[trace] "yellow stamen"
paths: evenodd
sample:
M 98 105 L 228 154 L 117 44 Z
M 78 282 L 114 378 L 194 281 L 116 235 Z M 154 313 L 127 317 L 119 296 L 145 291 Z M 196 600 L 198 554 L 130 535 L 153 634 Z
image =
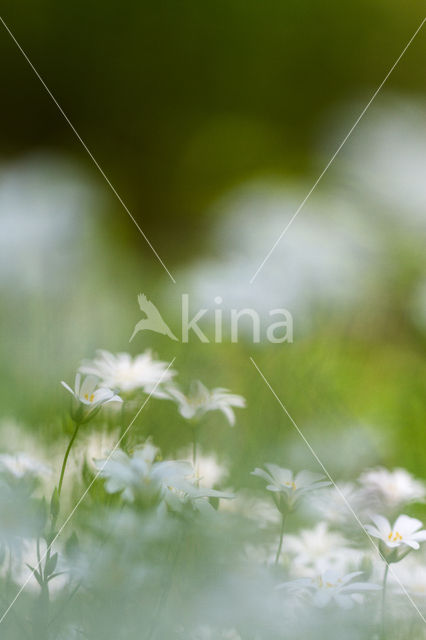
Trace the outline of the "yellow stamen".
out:
M 390 532 L 388 535 L 388 540 L 394 542 L 395 542 L 399 541 L 403 539 L 401 534 L 400 533 L 396 531 L 397 532 L 390 531 Z

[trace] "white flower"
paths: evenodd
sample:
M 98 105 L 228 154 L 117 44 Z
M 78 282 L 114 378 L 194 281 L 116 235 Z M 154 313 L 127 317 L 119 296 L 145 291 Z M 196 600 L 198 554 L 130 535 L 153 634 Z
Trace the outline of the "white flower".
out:
M 177 402 L 179 413 L 185 418 L 191 420 L 199 420 L 206 412 L 218 410 L 222 412 L 226 417 L 232 427 L 235 423 L 235 416 L 232 407 L 245 408 L 245 400 L 242 396 L 230 393 L 227 389 L 219 388 L 208 390 L 200 381 L 196 381 L 191 386 L 190 394 L 187 396 L 179 389 L 175 386 L 170 386 L 167 391 L 171 399 Z
M 419 542 L 426 540 L 426 530 L 418 531 L 422 527 L 422 523 L 419 519 L 412 518 L 406 515 L 400 515 L 396 520 L 392 527 L 390 523 L 386 518 L 380 515 L 375 515 L 370 518 L 374 523 L 374 525 L 365 525 L 366 531 L 383 542 L 386 547 L 392 548 L 396 548 L 403 545 L 411 547 L 413 549 L 419 549 Z
M 93 360 L 84 362 L 80 368 L 81 373 L 98 376 L 102 385 L 124 393 L 130 392 L 141 389 L 150 394 L 157 384 L 169 382 L 175 374 L 175 370 L 167 369 L 169 363 L 155 360 L 149 350 L 133 358 L 130 354 L 126 353 L 113 354 L 105 350 L 98 350 L 97 355 Z
M 106 430 L 102 431 L 96 431 L 90 430 L 80 444 L 80 451 L 77 447 L 77 455 L 80 462 L 85 460 L 90 466 L 94 466 L 94 460 L 107 455 L 108 451 L 111 451 L 120 438 L 119 430 L 117 429 L 111 432 Z
M 352 527 L 353 515 L 347 504 L 358 514 L 362 514 L 367 517 L 370 513 L 366 510 L 365 499 L 360 490 L 352 483 L 343 483 L 338 486 L 338 491 L 334 485 L 324 489 L 320 494 L 312 496 L 306 501 L 308 512 L 316 514 L 321 518 L 332 524 L 339 525 L 347 525 L 348 521 Z
M 120 449 L 115 450 L 111 455 L 104 459 L 100 459 L 94 460 L 94 464 L 99 471 L 99 475 L 106 479 L 105 488 L 108 493 L 122 492 L 123 498 L 129 501 L 134 501 L 137 494 L 142 492 L 147 496 L 152 496 L 156 497 L 161 491 L 161 485 L 159 480 L 153 472 L 154 461 L 159 451 L 159 450 L 148 441 L 143 446 L 139 448 L 130 456 Z
M 95 410 L 108 403 L 122 403 L 122 399 L 110 389 L 100 385 L 97 377 L 90 375 L 85 378 L 81 384 L 81 373 L 76 373 L 74 391 L 69 385 L 63 381 L 61 383 L 72 395 L 76 403 L 74 414 L 75 418 L 82 421 L 86 420 Z
M 233 495 L 198 486 L 198 483 L 194 484 L 195 480 L 194 470 L 191 463 L 184 461 L 166 461 L 154 462 L 159 450 L 148 441 L 143 447 L 137 449 L 132 455 L 127 455 L 123 450 L 117 450 L 108 458 L 104 460 L 96 460 L 95 464 L 100 472 L 101 477 L 106 478 L 105 488 L 108 493 L 122 492 L 123 499 L 132 502 L 139 499 L 148 504 L 157 504 L 162 501 L 173 510 L 179 510 L 183 504 L 190 502 L 197 509 L 209 508 L 207 498 L 233 498 Z
M 51 470 L 45 465 L 24 453 L 17 453 L 13 454 L 0 454 L 0 472 L 6 472 L 17 478 L 22 478 L 26 476 L 46 476 L 51 474 Z
M 379 585 L 362 582 L 352 582 L 353 578 L 362 574 L 362 572 L 353 572 L 346 575 L 330 570 L 314 578 L 302 578 L 281 584 L 276 588 L 289 590 L 304 593 L 310 593 L 314 605 L 318 607 L 324 607 L 333 601 L 340 607 L 344 609 L 349 609 L 353 607 L 355 603 L 362 603 L 363 599 L 360 592 L 375 591 L 382 589 Z
M 211 488 L 216 485 L 228 475 L 228 471 L 226 467 L 220 464 L 214 455 L 204 455 L 198 451 L 194 472 L 195 474 L 194 478 L 199 484 L 201 483 L 205 486 Z M 192 463 L 192 454 L 188 456 L 188 451 L 183 451 L 182 459 Z
M 243 518 L 251 520 L 261 529 L 267 528 L 271 525 L 277 525 L 280 521 L 280 514 L 270 501 L 262 498 L 253 497 L 251 493 L 244 490 L 239 490 L 235 500 L 225 502 L 222 509 L 234 514 Z
M 312 570 L 317 574 L 331 569 L 344 571 L 348 569 L 351 563 L 355 564 L 361 560 L 361 553 L 355 549 L 351 549 L 348 542 L 340 533 L 329 531 L 327 523 L 321 521 L 312 529 L 302 529 L 298 535 L 286 535 L 286 551 L 293 556 L 293 567 L 299 575 L 310 575 Z
M 420 501 L 424 501 L 426 494 L 426 488 L 424 483 L 414 478 L 407 470 L 400 468 L 390 471 L 382 467 L 376 469 L 368 470 L 361 474 L 359 481 L 365 493 L 367 499 L 390 509 L 394 509 L 400 506 L 411 502 Z
M 269 463 L 265 465 L 267 471 L 257 468 L 251 473 L 256 476 L 260 477 L 267 481 L 267 489 L 275 494 L 279 494 L 285 505 L 277 503 L 277 507 L 281 509 L 284 505 L 291 509 L 294 507 L 298 499 L 303 495 L 307 493 L 330 485 L 330 482 L 323 475 L 306 471 L 301 471 L 295 475 L 291 470 L 280 467 L 274 464 Z
M 396 565 L 392 572 L 389 576 L 389 580 L 394 590 L 400 592 L 402 589 L 401 584 L 411 595 L 426 599 L 426 565 L 423 564 L 424 560 L 419 563 L 416 555 L 416 561 L 413 561 L 414 556 L 410 556 L 407 560 L 402 563 Z

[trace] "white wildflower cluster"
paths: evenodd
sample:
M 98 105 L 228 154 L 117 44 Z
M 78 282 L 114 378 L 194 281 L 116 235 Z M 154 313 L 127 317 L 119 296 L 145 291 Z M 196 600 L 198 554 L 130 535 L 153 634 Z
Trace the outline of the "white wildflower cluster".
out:
M 177 387 L 169 386 L 167 390 L 169 397 L 177 403 L 180 415 L 185 418 L 197 422 L 208 412 L 217 410 L 223 413 L 232 427 L 235 423 L 235 415 L 232 407 L 245 408 L 245 399 L 241 396 L 229 393 L 228 389 L 216 388 L 210 391 L 199 381 L 195 381 L 192 385 L 190 392 L 187 396 Z
M 169 384 L 176 372 L 167 368 L 167 362 L 155 360 L 150 350 L 133 358 L 130 354 L 126 353 L 113 354 L 105 350 L 99 350 L 93 360 L 83 362 L 80 368 L 81 373 L 97 377 L 103 386 L 113 389 L 119 393 L 126 394 L 140 390 L 151 393 L 156 384 Z
M 379 637 L 390 625 L 389 610 L 398 624 L 419 628 L 416 610 L 423 612 L 426 604 L 425 529 L 413 510 L 426 498 L 425 485 L 405 470 L 379 468 L 364 471 L 355 481 L 336 484 L 320 469 L 291 469 L 281 465 L 284 455 L 277 449 L 275 462 L 258 461 L 259 467 L 248 467 L 241 476 L 217 454 L 207 451 L 208 428 L 215 415 L 233 426 L 236 421 L 235 410 L 245 407 L 245 399 L 220 387 L 210 390 L 200 382 L 193 382 L 186 396 L 174 380 L 178 374 L 149 351 L 136 357 L 99 351 L 93 361 L 85 361 L 77 373 L 74 389 L 63 383 L 72 398 L 66 445 L 56 470 L 24 453 L 7 451 L 0 453 L 0 580 L 8 625 L 4 638 L 33 637 L 38 640 L 86 637 L 98 640 L 109 638 L 167 638 L 179 640 L 274 640 L 282 637 L 339 639 L 346 634 L 342 625 L 355 629 L 357 638 Z M 148 395 L 160 402 L 176 437 L 170 447 L 165 434 L 155 422 L 136 423 L 134 406 L 140 392 L 142 405 Z M 25 594 L 11 618 L 6 604 L 17 592 Z M 83 462 L 70 472 L 69 455 L 78 450 Z M 45 477 L 56 478 L 54 489 L 43 495 Z M 106 407 L 119 404 L 121 412 L 105 414 Z M 199 449 L 202 432 L 203 452 Z
M 400 563 L 412 550 L 418 551 L 422 542 L 426 540 L 426 533 L 420 520 L 401 513 L 391 521 L 387 518 L 394 513 L 396 508 L 404 508 L 415 502 L 424 501 L 425 485 L 403 469 L 389 471 L 383 468 L 364 471 L 356 483 L 348 483 L 341 486 L 333 485 L 323 476 L 304 471 L 294 474 L 291 470 L 267 463 L 264 469 L 256 468 L 251 474 L 266 480 L 266 488 L 271 494 L 276 507 L 282 518 L 282 524 L 277 553 L 265 552 L 250 545 L 247 551 L 250 559 L 258 557 L 260 562 L 279 564 L 287 569 L 289 579 L 278 585 L 277 589 L 285 591 L 287 597 L 322 608 L 332 603 L 344 609 L 352 608 L 358 603 L 365 603 L 365 592 L 373 592 L 385 588 L 390 564 Z M 410 575 L 417 578 L 410 581 L 406 572 L 392 573 L 391 581 L 393 592 L 412 593 L 413 597 L 426 593 L 426 583 L 420 584 L 426 575 L 422 570 L 425 557 L 421 554 L 417 563 L 412 561 Z M 283 532 L 289 515 L 297 508 L 303 512 L 322 517 L 311 529 L 302 529 L 296 534 Z M 381 505 L 384 515 L 371 512 L 372 506 Z M 354 580 L 361 576 L 370 576 L 374 581 Z M 380 577 L 380 564 L 385 567 L 385 580 Z M 359 516 L 371 519 L 369 524 L 361 522 Z
M 0 454 L 0 473 L 5 474 L 9 474 L 16 478 L 20 478 L 51 475 L 51 469 L 44 464 L 23 452 L 19 452 L 14 454 Z
M 280 511 L 292 510 L 302 496 L 308 493 L 330 485 L 330 482 L 321 474 L 304 471 L 294 474 L 291 470 L 282 468 L 274 464 L 265 464 L 267 471 L 257 468 L 251 474 L 261 477 L 268 483 L 266 489 L 272 492 L 277 501 L 277 506 Z
M 105 459 L 95 461 L 100 476 L 106 479 L 105 488 L 108 493 L 121 493 L 124 500 L 131 502 L 140 501 L 145 504 L 165 505 L 175 511 L 181 510 L 186 503 L 197 509 L 212 509 L 208 499 L 213 498 L 233 499 L 232 494 L 201 487 L 192 464 L 186 461 L 155 461 L 159 451 L 151 442 L 147 442 L 129 455 L 120 449 L 115 451 Z
M 108 403 L 122 403 L 122 398 L 140 391 L 158 398 L 167 399 L 175 402 L 182 417 L 196 424 L 207 412 L 218 411 L 223 413 L 232 427 L 236 423 L 233 408 L 245 408 L 245 400 L 242 396 L 230 393 L 226 388 L 215 388 L 210 390 L 199 381 L 192 381 L 188 396 L 172 381 L 177 372 L 169 367 L 167 362 L 156 360 L 150 350 L 133 358 L 129 353 L 113 354 L 105 350 L 99 350 L 95 358 L 83 362 L 76 377 L 74 389 L 64 382 L 61 383 L 73 396 L 77 403 L 88 407 L 90 412 Z M 81 374 L 87 376 L 81 383 Z

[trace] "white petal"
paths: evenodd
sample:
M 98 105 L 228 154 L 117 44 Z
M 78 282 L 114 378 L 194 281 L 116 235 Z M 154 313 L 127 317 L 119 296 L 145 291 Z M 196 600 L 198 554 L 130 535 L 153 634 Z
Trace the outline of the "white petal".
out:
M 268 470 L 272 476 L 273 480 L 281 484 L 290 483 L 293 481 L 293 473 L 291 470 L 280 467 L 277 465 L 272 463 L 268 463 L 264 465 Z
M 355 577 L 360 575 L 364 572 L 358 571 L 354 572 L 352 572 L 348 574 L 341 578 L 340 583 L 344 585 L 345 585 L 351 580 Z
M 197 410 L 193 407 L 188 404 L 182 404 L 179 411 L 182 416 L 186 419 L 192 419 L 196 414 Z
M 325 477 L 323 474 L 315 473 L 308 471 L 305 470 L 298 472 L 295 478 L 295 483 L 297 488 L 303 488 L 325 479 Z
M 418 542 L 411 538 L 412 539 L 406 539 L 402 541 L 402 543 L 416 550 L 418 550 L 420 546 Z
M 359 591 L 372 591 L 381 590 L 382 588 L 380 585 L 372 584 L 364 582 L 357 582 L 349 584 L 342 588 L 342 591 L 352 591 L 352 590 L 356 592 Z
M 394 523 L 393 530 L 398 532 L 404 537 L 408 536 L 422 527 L 422 522 L 416 518 L 412 518 L 406 515 L 400 515 Z
M 388 520 L 384 517 L 380 515 L 376 514 L 371 516 L 371 519 L 376 526 L 378 530 L 380 533 L 380 537 L 385 537 L 389 534 L 391 530 L 391 526 Z
M 94 392 L 98 382 L 98 378 L 89 374 L 84 380 L 82 384 L 78 395 L 79 395 L 80 399 L 83 399 L 85 395 L 89 396 Z
M 258 468 L 255 468 L 255 470 L 251 472 L 251 476 L 252 475 L 260 477 L 268 482 L 274 481 L 273 480 L 272 476 L 262 469 Z
M 275 485 L 268 484 L 266 487 L 267 490 L 274 492 L 281 492 L 281 489 Z
M 75 377 L 75 388 L 74 386 L 76 396 L 79 396 L 80 392 L 80 386 L 81 378 L 81 374 L 78 372 Z
M 115 403 L 121 404 L 123 401 L 121 397 L 117 395 L 113 395 L 113 396 L 104 402 L 104 404 Z
M 372 525 L 366 524 L 365 526 L 364 524 L 364 528 L 371 536 L 382 539 L 383 537 L 382 533 L 374 526 Z
M 231 427 L 235 425 L 235 415 L 231 408 L 228 406 L 224 405 L 220 407 L 220 411 L 225 415 Z
M 409 537 L 413 540 L 419 541 L 423 541 L 426 540 L 426 530 L 424 530 L 416 532 Z
M 68 384 L 63 381 L 61 381 L 61 383 L 65 389 L 69 391 L 74 397 L 75 395 L 75 393 L 74 392 Z

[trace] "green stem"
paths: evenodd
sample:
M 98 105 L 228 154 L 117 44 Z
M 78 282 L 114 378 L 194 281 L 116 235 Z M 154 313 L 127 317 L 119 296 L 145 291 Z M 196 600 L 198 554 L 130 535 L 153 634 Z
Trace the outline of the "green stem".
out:
M 43 585 L 41 589 L 39 604 L 39 620 L 37 640 L 48 640 L 49 634 L 48 628 L 50 601 L 48 581 L 43 580 Z
M 380 636 L 381 640 L 385 640 L 385 612 L 386 596 L 387 578 L 389 569 L 389 565 L 390 564 L 386 563 L 383 579 L 382 588 L 381 611 L 381 634 Z
M 63 482 L 64 475 L 69 455 L 73 444 L 77 435 L 80 425 L 79 421 L 75 423 L 76 426 L 71 438 L 64 456 L 59 480 L 58 489 L 58 496 L 60 496 Z
M 51 528 L 50 533 L 46 539 L 47 548 L 44 560 L 44 571 L 41 566 L 40 539 L 37 539 L 37 549 L 38 569 L 42 580 L 40 598 L 37 606 L 35 631 L 37 640 L 48 640 L 49 633 L 48 629 L 49 625 L 49 619 L 50 599 L 47 568 L 51 556 L 50 554 L 51 540 L 54 536 L 54 530 L 57 514 L 51 516 Z M 72 446 L 75 440 L 80 426 L 80 422 L 75 421 L 75 428 L 67 447 L 62 464 L 58 486 L 58 498 L 61 493 L 67 463 Z
M 286 516 L 283 512 L 282 517 L 281 526 L 280 530 L 280 534 L 279 543 L 275 559 L 275 565 L 277 565 L 278 564 L 282 549 L 284 532 L 286 519 Z
M 37 557 L 38 564 L 37 567 L 39 572 L 41 576 L 43 575 L 43 571 L 41 563 L 40 543 L 40 537 L 37 537 L 36 545 Z

